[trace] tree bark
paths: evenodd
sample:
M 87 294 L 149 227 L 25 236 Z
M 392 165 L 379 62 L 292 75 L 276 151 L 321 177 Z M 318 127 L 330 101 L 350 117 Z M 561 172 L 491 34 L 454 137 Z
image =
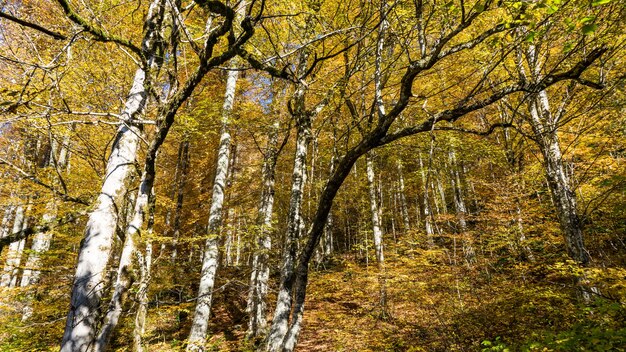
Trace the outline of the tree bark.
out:
M 176 202 L 172 224 L 171 224 L 173 232 L 172 241 L 172 250 L 171 257 L 172 263 L 176 261 L 178 250 L 178 242 L 180 235 L 180 229 L 182 214 L 182 210 L 184 198 L 184 189 L 187 179 L 189 159 L 189 141 L 186 139 L 180 143 L 179 150 L 179 154 L 177 164 L 176 195 Z
M 236 86 L 239 71 L 231 69 L 228 73 L 225 96 L 222 112 L 222 128 L 218 152 L 215 177 L 210 211 L 207 229 L 207 235 L 202 262 L 201 274 L 192 326 L 188 340 L 187 351 L 204 351 L 204 345 L 207 337 L 208 321 L 210 315 L 213 291 L 219 259 L 219 234 L 222 221 L 222 213 L 224 198 L 224 192 L 226 185 L 230 159 L 230 150 L 231 136 L 229 131 L 231 114 L 234 102 Z
M 374 244 L 377 262 L 382 266 L 384 263 L 384 255 L 382 239 L 382 234 L 380 218 L 379 216 L 380 212 L 377 201 L 374 167 L 371 153 L 366 153 L 366 171 L 369 194 L 369 198 Z
M 266 317 L 266 302 L 268 290 L 269 272 L 269 257 L 271 246 L 272 216 L 274 200 L 275 176 L 275 171 L 278 154 L 278 139 L 279 121 L 273 125 L 264 158 L 262 173 L 262 179 L 263 185 L 258 213 L 256 223 L 257 228 L 255 230 L 256 235 L 255 242 L 256 246 L 253 254 L 252 263 L 252 270 L 250 280 L 250 288 L 246 310 L 249 315 L 249 323 L 247 333 L 247 337 L 251 339 L 256 338 L 265 333 L 267 324 Z
M 292 183 L 287 224 L 287 230 L 285 234 L 283 248 L 280 284 L 276 306 L 269 335 L 266 342 L 268 351 L 280 351 L 288 330 L 289 318 L 292 306 L 293 280 L 294 270 L 297 251 L 297 243 L 300 235 L 302 219 L 302 202 L 306 168 L 307 148 L 310 140 L 311 128 L 310 116 L 304 112 L 295 116 L 297 125 L 296 146 L 292 178 Z M 296 93 L 297 97 L 303 97 L 305 88 L 301 85 Z
M 402 170 L 403 170 L 402 164 L 398 159 L 397 166 L 398 171 L 399 191 L 399 197 L 402 216 L 404 228 L 405 233 L 410 230 L 410 221 L 408 205 L 406 197 L 405 188 L 405 183 Z
M 0 279 L 0 287 L 15 287 L 17 283 L 18 270 L 21 260 L 24 247 L 26 242 L 26 238 L 23 238 L 10 244 L 6 257 L 3 273 Z M 26 224 L 25 206 L 23 204 L 19 204 L 16 208 L 12 230 L 12 234 L 18 232 L 24 229 Z
M 433 238 L 434 232 L 432 224 L 432 212 L 430 203 L 429 198 L 429 189 L 428 180 L 430 172 L 424 168 L 423 160 L 422 159 L 421 154 L 418 154 L 419 166 L 420 166 L 421 176 L 423 187 L 423 200 L 424 220 L 425 230 L 427 238 L 427 242 L 429 246 L 433 246 L 434 244 Z
M 529 107 L 530 117 L 529 121 L 533 131 L 534 139 L 537 143 L 542 154 L 545 174 L 551 196 L 563 234 L 566 250 L 569 256 L 578 263 L 585 265 L 589 263 L 590 257 L 584 245 L 582 222 L 578 213 L 576 195 L 566 172 L 562 158 L 562 154 L 558 134 L 559 120 L 564 113 L 564 105 L 554 115 L 551 110 L 547 91 L 545 89 L 536 94 L 529 94 Z M 529 76 L 535 80 L 541 80 L 541 62 L 535 45 L 530 45 L 525 53 L 528 64 L 532 71 L 528 74 L 518 54 L 518 70 L 522 76 Z
M 109 263 L 113 241 L 119 215 L 117 211 L 126 192 L 128 179 L 134 171 L 134 165 L 141 133 L 141 128 L 132 121 L 143 112 L 148 95 L 145 87 L 146 73 L 143 68 L 138 68 L 135 74 L 132 86 L 121 115 L 127 123 L 119 126 L 107 163 L 105 177 L 100 193 L 90 214 L 79 253 L 72 291 L 70 307 L 61 344 L 61 352 L 84 352 L 94 347 L 101 299 L 104 292 L 106 269 Z M 157 33 L 156 29 L 162 5 L 162 0 L 154 0 L 151 4 L 146 21 L 147 27 L 142 46 L 147 54 L 148 65 L 152 66 L 155 62 L 156 53 L 154 49 Z
M 476 255 L 470 238 L 468 238 L 466 217 L 467 211 L 464 199 L 459 169 L 460 168 L 457 162 L 455 150 L 451 149 L 449 152 L 450 170 L 451 174 L 450 176 L 455 210 L 459 228 L 459 232 L 462 237 L 462 244 L 465 261 L 467 265 L 473 265 L 476 261 Z
M 145 328 L 148 304 L 148 287 L 151 279 L 152 257 L 152 242 L 151 237 L 153 233 L 155 205 L 155 200 L 154 191 L 152 191 L 148 204 L 148 222 L 146 228 L 146 245 L 145 254 L 141 256 L 141 253 L 137 252 L 137 261 L 139 262 L 140 276 L 140 280 L 136 296 L 137 298 L 138 306 L 135 317 L 135 324 L 133 332 L 133 347 L 135 352 L 143 352 L 143 346 L 142 339 L 145 332 Z
M 538 95 L 534 96 L 530 104 L 530 112 L 533 130 L 537 139 L 543 158 L 546 177 L 559 222 L 562 230 L 568 255 L 577 262 L 584 265 L 589 264 L 590 258 L 584 244 L 581 219 L 578 213 L 576 195 L 564 168 L 559 140 L 557 133 L 557 127 L 551 117 L 547 91 L 541 91 Z

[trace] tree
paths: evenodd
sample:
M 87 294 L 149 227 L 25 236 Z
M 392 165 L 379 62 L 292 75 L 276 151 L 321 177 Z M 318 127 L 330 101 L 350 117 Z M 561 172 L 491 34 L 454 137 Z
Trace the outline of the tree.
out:
M 285 285 L 294 285 L 295 304 L 289 330 L 279 350 L 290 351 L 294 349 L 300 329 L 302 319 L 310 259 L 323 233 L 323 228 L 334 197 L 357 159 L 370 150 L 408 136 L 429 131 L 436 125 L 445 122 L 453 123 L 465 115 L 488 106 L 506 96 L 518 92 L 525 91 L 538 92 L 553 84 L 569 79 L 580 79 L 581 74 L 601 56 L 606 52 L 607 48 L 599 47 L 591 50 L 569 69 L 545 76 L 542 81 L 532 83 L 520 81 L 507 84 L 503 82 L 488 89 L 483 88 L 486 76 L 479 74 L 472 77 L 479 82 L 473 82 L 474 87 L 460 99 L 447 104 L 453 108 L 443 109 L 436 113 L 428 112 L 426 119 L 390 132 L 390 128 L 397 118 L 408 106 L 414 96 L 413 89 L 419 74 L 434 68 L 439 63 L 457 54 L 477 47 L 489 38 L 507 30 L 507 25 L 501 24 L 484 29 L 470 39 L 455 45 L 453 39 L 472 26 L 479 17 L 495 9 L 495 5 L 488 1 L 476 3 L 468 12 L 463 6 L 457 18 L 449 18 L 445 8 L 431 7 L 424 4 L 416 6 L 418 42 L 423 44 L 418 55 L 419 59 L 408 58 L 408 64 L 398 84 L 399 89 L 396 93 L 397 99 L 385 114 L 379 115 L 371 129 L 356 143 L 347 149 L 339 162 L 336 170 L 327 181 L 321 196 L 313 222 L 307 235 L 307 242 L 299 258 L 295 276 Z M 430 25 L 432 22 L 419 22 L 425 18 L 430 19 L 435 16 L 443 16 L 447 21 L 442 34 L 437 36 L 438 40 L 432 41 L 425 35 L 433 29 L 419 27 L 423 25 Z M 501 64 L 499 60 L 491 66 L 487 72 L 493 72 Z

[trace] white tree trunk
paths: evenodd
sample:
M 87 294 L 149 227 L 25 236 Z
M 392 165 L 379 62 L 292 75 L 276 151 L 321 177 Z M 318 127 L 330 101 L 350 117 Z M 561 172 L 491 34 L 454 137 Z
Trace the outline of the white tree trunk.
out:
M 31 252 L 26 262 L 21 281 L 20 286 L 24 287 L 35 284 L 39 280 L 40 271 L 38 270 L 40 265 L 41 255 L 49 249 L 52 237 L 52 229 L 35 234 L 31 248 Z M 42 221 L 45 223 L 53 223 L 56 218 L 56 205 L 53 199 L 46 205 L 46 211 L 42 217 Z
M 557 129 L 551 117 L 547 91 L 542 91 L 531 101 L 530 114 L 534 132 L 540 142 L 539 146 L 543 155 L 546 177 L 564 237 L 567 252 L 571 258 L 582 264 L 587 264 L 590 259 L 589 255 L 584 245 L 581 220 L 578 214 L 576 195 L 572 188 L 564 167 Z
M 476 262 L 475 251 L 473 247 L 471 239 L 467 238 L 467 227 L 466 216 L 467 212 L 463 194 L 463 192 L 459 170 L 460 168 L 457 162 L 454 150 L 450 150 L 449 154 L 452 190 L 455 209 L 460 232 L 462 236 L 462 242 L 464 257 L 467 264 L 470 265 Z
M 137 259 L 139 263 L 140 273 L 140 280 L 137 295 L 138 308 L 137 309 L 135 319 L 135 325 L 133 333 L 133 344 L 135 352 L 143 352 L 143 346 L 142 339 L 145 333 L 145 329 L 148 304 L 148 286 L 151 279 L 152 257 L 152 242 L 151 238 L 153 233 L 155 202 L 154 192 L 149 201 L 148 216 L 148 222 L 146 230 L 146 244 L 145 255 L 142 256 L 138 251 Z
M 418 158 L 419 162 L 423 187 L 423 197 L 424 219 L 425 228 L 427 239 L 428 245 L 433 246 L 433 238 L 434 232 L 432 224 L 432 212 L 430 207 L 429 194 L 428 178 L 427 173 L 429 174 L 429 170 L 425 170 L 422 159 L 421 154 L 418 154 Z
M 4 214 L 2 220 L 0 224 L 0 238 L 3 238 L 7 236 L 11 233 L 11 221 L 15 210 L 15 206 L 13 205 L 8 205 L 5 209 Z
M 188 341 L 187 351 L 204 351 L 204 345 L 207 337 L 208 321 L 210 315 L 214 284 L 218 265 L 219 243 L 219 232 L 221 225 L 224 196 L 230 159 L 230 145 L 231 137 L 229 131 L 230 116 L 233 106 L 239 70 L 233 70 L 228 73 L 225 96 L 222 112 L 222 129 L 218 151 L 215 180 L 214 181 L 212 199 L 207 230 L 207 236 L 202 263 L 201 274 L 193 320 Z
M 5 264 L 3 269 L 3 273 L 0 279 L 0 287 L 15 287 L 17 282 L 17 274 L 26 240 L 27 239 L 23 238 L 10 244 L 6 256 Z M 26 223 L 26 219 L 24 205 L 20 204 L 16 208 L 12 230 L 12 233 L 16 233 L 25 228 Z
M 569 256 L 576 261 L 584 265 L 591 261 L 584 244 L 582 229 L 582 222 L 578 213 L 576 196 L 575 191 L 572 187 L 564 166 L 558 134 L 559 119 L 565 111 L 558 111 L 556 115 L 551 112 L 547 91 L 543 90 L 538 93 L 529 96 L 529 102 L 530 122 L 535 138 L 543 156 L 544 168 L 552 203 L 555 208 L 565 242 L 566 249 Z M 530 45 L 525 53 L 532 79 L 541 80 L 541 64 L 539 54 L 535 45 Z M 519 52 L 517 66 L 521 75 L 528 76 L 526 69 L 521 61 L 521 54 Z
M 304 114 L 296 117 L 297 127 L 296 146 L 292 178 L 292 183 L 287 224 L 287 231 L 284 238 L 280 286 L 270 332 L 267 341 L 267 351 L 280 351 L 289 328 L 289 317 L 291 312 L 293 287 L 291 283 L 293 275 L 297 249 L 297 241 L 301 230 L 302 216 L 301 212 L 306 168 L 307 148 L 310 139 L 311 129 L 310 117 Z M 303 91 L 298 94 L 304 95 Z M 303 90 L 304 86 L 299 88 Z
M 154 164 L 145 166 L 140 184 L 138 193 L 136 197 L 131 220 L 127 226 L 125 233 L 124 243 L 118 266 L 117 277 L 109 307 L 96 342 L 95 351 L 100 352 L 105 351 L 109 343 L 122 311 L 124 298 L 127 292 L 134 280 L 133 266 L 133 261 L 136 257 L 136 242 L 140 237 L 154 181 Z
M 117 210 L 120 206 L 127 187 L 127 181 L 134 170 L 134 166 L 141 130 L 132 124 L 132 120 L 143 111 L 147 95 L 144 85 L 145 73 L 142 69 L 138 69 L 135 74 L 134 81 L 124 108 L 122 116 L 131 123 L 122 125 L 118 130 L 107 164 L 104 181 L 99 195 L 88 220 L 83 241 L 80 249 L 73 286 L 71 302 L 61 346 L 61 352 L 86 351 L 94 346 L 96 334 L 96 327 L 101 298 L 103 294 L 106 270 L 110 257 L 119 215 Z
M 370 209 L 371 215 L 373 235 L 375 249 L 377 261 L 380 264 L 384 263 L 384 255 L 382 239 L 382 233 L 379 215 L 379 211 L 376 194 L 375 176 L 371 152 L 366 154 L 366 171 L 369 194 Z
M 269 270 L 269 254 L 271 247 L 272 216 L 274 200 L 275 176 L 275 170 L 278 153 L 277 149 L 279 124 L 277 121 L 273 126 L 264 159 L 262 172 L 263 182 L 263 186 L 256 224 L 258 228 L 256 230 L 256 246 L 252 260 L 252 270 L 250 280 L 250 289 L 246 309 L 249 314 L 249 322 L 247 334 L 248 338 L 255 338 L 265 333 L 267 323 L 266 318 L 266 302 L 268 290 Z
M 402 163 L 398 160 L 397 164 L 399 184 L 399 194 L 401 210 L 404 228 L 405 233 L 410 229 L 410 220 L 405 190 L 405 183 L 402 170 L 403 170 Z
M 334 250 L 333 243 L 333 225 L 334 218 L 333 220 L 332 212 L 329 212 L 326 224 L 324 229 L 323 246 L 323 254 L 325 258 L 326 258 L 332 254 Z M 336 150 L 333 148 L 333 155 L 330 162 L 330 171 L 331 176 L 334 171 Z

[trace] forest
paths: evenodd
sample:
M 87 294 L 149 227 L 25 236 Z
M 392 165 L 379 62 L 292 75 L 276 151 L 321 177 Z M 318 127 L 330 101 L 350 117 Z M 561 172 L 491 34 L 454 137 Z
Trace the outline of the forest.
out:
M 626 351 L 626 1 L 610 0 L 6 0 L 0 8 L 0 351 L 188 351 L 263 351 Z

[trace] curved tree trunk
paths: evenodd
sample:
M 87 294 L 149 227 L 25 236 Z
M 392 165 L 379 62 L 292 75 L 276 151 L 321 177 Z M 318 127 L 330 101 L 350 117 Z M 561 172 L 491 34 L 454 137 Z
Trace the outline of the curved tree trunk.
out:
M 120 125 L 107 162 L 105 177 L 100 193 L 90 214 L 79 253 L 72 291 L 70 307 L 61 344 L 61 352 L 86 351 L 94 346 L 101 299 L 104 292 L 105 276 L 110 257 L 119 215 L 117 211 L 126 192 L 128 180 L 133 172 L 141 132 L 141 128 L 132 121 L 142 113 L 146 104 L 147 94 L 145 85 L 146 75 L 144 69 L 140 68 L 136 71 L 126 103 L 121 115 L 127 123 Z M 146 21 L 149 25 L 143 40 L 143 48 L 147 55 L 148 64 L 152 65 L 155 61 L 154 42 L 157 35 L 155 22 L 159 20 L 162 0 L 154 0 L 151 4 Z
M 588 263 L 590 259 L 589 255 L 584 245 L 581 220 L 577 208 L 576 194 L 565 171 L 556 125 L 551 116 L 547 93 L 546 91 L 542 91 L 531 100 L 530 111 L 532 126 L 537 138 L 544 161 L 545 174 L 556 210 L 561 229 L 563 234 L 568 255 L 574 260 L 584 265 Z

